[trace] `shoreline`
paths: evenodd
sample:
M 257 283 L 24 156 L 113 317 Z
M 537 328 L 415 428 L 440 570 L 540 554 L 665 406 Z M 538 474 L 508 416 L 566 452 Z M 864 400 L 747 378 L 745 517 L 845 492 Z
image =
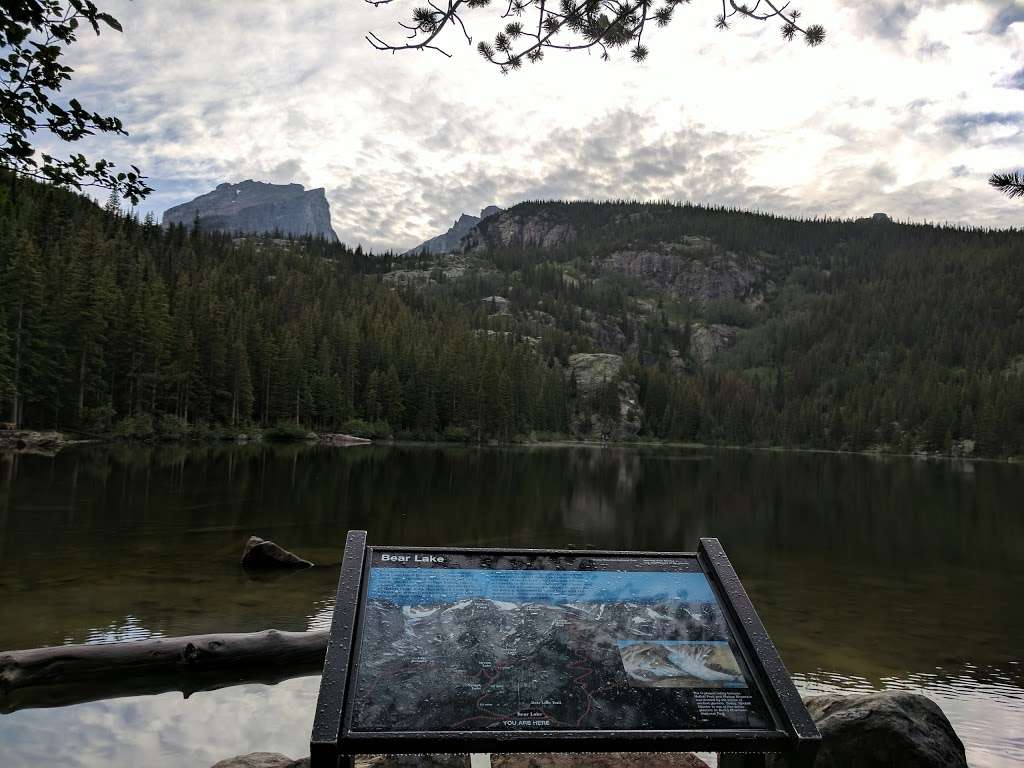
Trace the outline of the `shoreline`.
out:
M 286 439 L 240 433 L 240 437 L 207 436 L 164 438 L 126 438 L 113 435 L 93 435 L 83 438 L 74 438 L 78 431 L 42 430 L 17 430 L 0 433 L 0 453 L 22 453 L 54 456 L 66 447 L 86 445 L 117 445 L 186 446 L 241 445 L 260 443 L 284 445 L 293 444 L 316 444 L 344 448 L 374 445 L 422 447 L 509 448 L 583 448 L 708 450 L 755 451 L 774 453 L 796 453 L 883 458 L 908 458 L 922 461 L 983 462 L 1016 465 L 1024 463 L 1023 456 L 1000 457 L 951 455 L 934 452 L 900 452 L 872 449 L 863 450 L 731 444 L 716 444 L 687 441 L 664 441 L 645 439 L 626 441 L 577 440 L 565 437 L 549 440 L 528 440 L 468 442 L 462 441 L 399 439 L 369 439 L 335 433 L 309 433 L 308 438 Z

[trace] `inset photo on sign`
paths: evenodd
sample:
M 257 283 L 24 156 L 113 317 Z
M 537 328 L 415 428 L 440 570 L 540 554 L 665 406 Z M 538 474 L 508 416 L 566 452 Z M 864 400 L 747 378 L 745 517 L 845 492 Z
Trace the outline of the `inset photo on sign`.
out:
M 618 649 L 629 684 L 634 687 L 685 688 L 735 688 L 746 687 L 744 676 L 728 642 L 706 640 L 690 641 L 646 640 L 617 640 Z

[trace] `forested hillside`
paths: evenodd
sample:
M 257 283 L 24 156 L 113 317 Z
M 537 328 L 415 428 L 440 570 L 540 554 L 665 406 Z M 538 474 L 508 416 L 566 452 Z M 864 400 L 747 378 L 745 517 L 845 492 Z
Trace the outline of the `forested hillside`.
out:
M 485 221 L 464 241 L 465 251 L 388 275 L 432 293 L 481 302 L 491 310 L 490 325 L 539 340 L 545 354 L 563 360 L 573 352 L 612 351 L 626 360 L 619 378 L 634 385 L 642 414 L 639 434 L 674 440 L 835 448 L 1005 455 L 1024 453 L 1024 233 L 896 224 L 886 218 L 852 221 L 796 221 L 772 216 L 686 205 L 583 203 L 525 203 Z M 577 434 L 593 431 L 570 408 L 572 427 Z
M 797 221 L 747 213 L 679 205 L 525 203 L 483 221 L 464 242 L 465 252 L 446 256 L 375 255 L 314 239 L 240 238 L 142 222 L 68 192 L 3 179 L 0 201 L 0 378 L 7 421 L 137 436 L 232 433 L 289 422 L 311 429 L 418 438 L 513 439 L 539 433 L 591 438 L 637 438 L 851 449 L 924 450 L 1008 455 L 1024 453 L 1024 235 L 877 222 Z
M 504 338 L 474 333 L 469 312 L 448 301 L 411 294 L 403 296 L 362 273 L 376 270 L 371 256 L 323 241 L 234 240 L 228 235 L 202 234 L 180 226 L 165 230 L 98 207 L 81 196 L 36 185 L 4 183 L 0 205 L 0 380 L 11 421 L 33 426 L 77 427 L 98 432 L 113 429 L 127 435 L 159 433 L 169 436 L 216 427 L 245 428 L 291 421 L 312 429 L 354 428 L 361 431 L 510 439 L 529 430 L 564 431 L 565 378 L 529 349 Z

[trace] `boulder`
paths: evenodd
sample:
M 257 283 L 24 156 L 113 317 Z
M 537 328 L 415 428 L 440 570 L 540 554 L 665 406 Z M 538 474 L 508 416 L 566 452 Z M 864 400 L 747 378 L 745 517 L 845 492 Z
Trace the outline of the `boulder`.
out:
M 967 768 L 964 746 L 938 705 L 923 695 L 897 691 L 883 691 L 860 695 L 819 695 L 808 698 L 805 703 L 822 736 L 822 743 L 814 768 L 887 768 L 894 765 L 903 768 Z M 781 761 L 774 762 L 781 767 Z
M 247 542 L 241 560 L 242 567 L 255 569 L 276 568 L 305 568 L 313 566 L 313 563 L 298 556 L 284 549 L 275 543 L 252 535 Z

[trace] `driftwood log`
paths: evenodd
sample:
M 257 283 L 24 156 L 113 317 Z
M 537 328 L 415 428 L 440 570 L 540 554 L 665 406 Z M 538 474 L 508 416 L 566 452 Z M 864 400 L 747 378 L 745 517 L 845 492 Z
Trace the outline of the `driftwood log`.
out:
M 184 695 L 249 682 L 273 683 L 299 676 L 319 674 L 322 668 L 328 635 L 328 631 L 296 632 L 266 630 L 252 633 L 198 635 L 105 644 L 71 645 L 0 652 L 0 712 L 7 713 L 26 708 L 62 706 L 86 701 L 180 690 Z

